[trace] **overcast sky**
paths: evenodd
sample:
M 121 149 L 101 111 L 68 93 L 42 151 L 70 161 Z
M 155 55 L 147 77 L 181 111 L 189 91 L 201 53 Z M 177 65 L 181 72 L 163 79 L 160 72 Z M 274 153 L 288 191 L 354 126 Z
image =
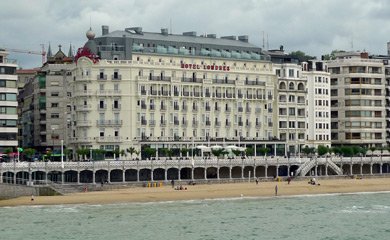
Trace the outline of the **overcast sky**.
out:
M 229 0 L 198 0 L 194 1 L 174 0 L 62 0 L 16 0 L 10 1 L 0 0 L 0 48 L 12 48 L 39 51 L 42 43 L 47 47 L 50 41 L 53 52 L 57 52 L 59 43 L 63 46 L 63 50 L 67 55 L 70 42 L 77 49 L 83 45 L 86 40 L 85 33 L 91 25 L 97 36 L 101 36 L 101 25 L 109 25 L 110 31 L 123 30 L 127 27 L 142 26 L 144 31 L 153 32 L 159 32 L 162 27 L 168 28 L 172 26 L 172 32 L 178 34 L 187 31 L 196 31 L 198 35 L 205 33 L 215 33 L 218 37 L 228 35 L 248 35 L 250 43 L 263 47 L 263 31 L 268 38 L 269 48 L 274 49 L 282 45 L 287 52 L 299 50 L 303 51 L 307 54 L 319 57 L 330 52 L 335 49 L 342 50 L 365 50 L 374 54 L 387 54 L 386 44 L 390 39 L 390 1 L 386 0 Z M 20 67 L 28 68 L 42 65 L 40 55 L 18 54 L 13 53 L 11 57 L 18 60 Z

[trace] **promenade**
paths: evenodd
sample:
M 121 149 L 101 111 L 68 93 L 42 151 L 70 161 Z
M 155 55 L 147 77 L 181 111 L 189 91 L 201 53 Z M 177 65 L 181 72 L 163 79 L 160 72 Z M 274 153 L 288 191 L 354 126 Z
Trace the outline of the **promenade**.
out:
M 0 164 L 0 183 L 35 185 L 51 182 L 62 184 L 86 184 L 109 183 L 148 182 L 158 181 L 183 180 L 193 181 L 202 180 L 227 180 L 257 178 L 268 178 L 294 176 L 364 175 L 383 174 L 390 174 L 390 156 L 374 156 L 370 157 L 343 157 L 301 158 L 269 157 L 257 157 L 226 159 L 210 158 L 177 158 L 173 159 L 163 158 L 156 160 L 113 160 L 81 162 L 12 162 Z

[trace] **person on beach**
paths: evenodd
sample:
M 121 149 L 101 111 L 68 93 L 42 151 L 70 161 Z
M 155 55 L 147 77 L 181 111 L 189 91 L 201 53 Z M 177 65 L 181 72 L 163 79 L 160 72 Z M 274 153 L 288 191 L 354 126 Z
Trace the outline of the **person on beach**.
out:
M 34 199 L 34 195 L 31 195 L 31 200 L 33 203 Z
M 256 180 L 256 184 L 257 186 L 259 181 L 257 177 L 256 179 L 255 182 Z
M 171 183 L 172 188 L 174 188 L 174 180 L 172 178 Z
M 278 192 L 278 185 L 276 185 L 275 188 L 275 196 L 277 196 Z
M 291 181 L 291 177 L 288 177 L 287 179 L 288 183 L 289 185 Z

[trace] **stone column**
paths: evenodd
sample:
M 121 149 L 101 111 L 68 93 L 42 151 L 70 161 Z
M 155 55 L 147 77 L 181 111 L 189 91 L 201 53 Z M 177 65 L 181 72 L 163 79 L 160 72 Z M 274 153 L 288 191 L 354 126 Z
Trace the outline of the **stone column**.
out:
M 350 167 L 350 175 L 353 175 L 353 164 L 351 162 Z
M 140 172 L 138 167 L 137 170 L 137 182 L 141 181 L 140 180 L 139 176 Z
M 383 165 L 383 163 L 380 163 L 380 174 L 382 174 L 383 170 L 382 171 Z
M 205 165 L 204 172 L 204 179 L 207 180 L 207 169 Z
M 363 164 L 360 164 L 360 173 L 362 176 L 363 172 Z
M 291 168 L 289 164 L 287 167 L 288 171 L 287 169 L 288 173 L 287 171 L 287 176 L 290 177 L 290 168 Z
M 219 171 L 220 169 L 218 165 L 217 170 L 217 179 L 219 180 L 220 179 L 220 175 Z
M 93 175 L 92 178 L 93 176 L 92 183 L 92 184 L 96 184 L 96 173 L 94 169 L 93 171 Z
M 178 180 L 181 180 L 181 169 L 179 167 L 178 172 Z
M 77 171 L 77 183 L 79 186 L 80 182 L 80 171 Z
M 279 177 L 278 173 L 279 167 L 279 165 L 276 165 L 276 172 L 275 176 L 278 177 Z
M 191 174 L 191 178 L 193 182 L 194 179 L 194 168 L 192 167 Z
M 125 175 L 126 169 L 123 169 L 122 176 L 122 182 L 125 183 L 126 182 L 125 179 Z
M 244 178 L 244 166 L 242 164 L 241 177 L 243 180 Z
M 64 180 L 65 174 L 63 170 L 61 172 L 61 184 L 64 184 L 65 182 L 65 178 Z
M 49 172 L 45 171 L 45 180 L 46 186 L 48 183 L 48 173 Z
M 229 170 L 229 179 L 232 180 L 232 168 L 230 165 Z
M 4 172 L 0 171 L 0 183 L 3 183 L 3 173 Z
M 328 164 L 326 164 L 325 167 L 325 175 L 328 176 Z
M 29 184 L 27 184 L 31 186 L 32 180 L 32 174 L 31 167 L 29 167 Z
M 165 167 L 165 173 L 164 171 L 165 178 L 164 176 L 165 181 L 168 181 L 167 170 Z
M 373 175 L 373 164 L 370 164 L 370 175 Z
M 265 168 L 265 178 L 268 178 L 268 166 L 266 163 Z

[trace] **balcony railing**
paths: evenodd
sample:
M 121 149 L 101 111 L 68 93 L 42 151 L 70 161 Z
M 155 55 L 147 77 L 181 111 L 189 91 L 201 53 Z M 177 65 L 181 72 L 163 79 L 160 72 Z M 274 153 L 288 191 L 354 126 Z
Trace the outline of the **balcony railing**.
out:
M 98 126 L 109 126 L 118 125 L 122 125 L 122 120 L 98 120 L 96 121 Z

